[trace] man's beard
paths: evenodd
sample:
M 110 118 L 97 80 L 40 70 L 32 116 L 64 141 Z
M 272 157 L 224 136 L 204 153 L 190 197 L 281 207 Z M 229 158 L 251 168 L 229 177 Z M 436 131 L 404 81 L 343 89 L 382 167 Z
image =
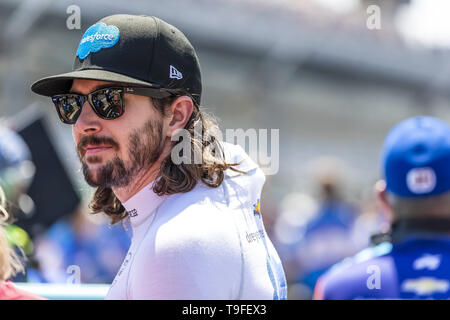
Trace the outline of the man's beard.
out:
M 142 128 L 134 130 L 129 137 L 129 146 L 128 153 L 130 157 L 130 161 L 126 163 L 117 156 L 112 159 L 99 168 L 95 169 L 97 174 L 95 179 L 88 165 L 81 157 L 81 151 L 84 146 L 89 145 L 98 145 L 102 144 L 111 145 L 116 151 L 119 147 L 118 143 L 111 138 L 91 136 L 85 136 L 81 138 L 77 146 L 77 153 L 82 164 L 82 170 L 86 181 L 90 186 L 110 188 L 113 187 L 125 187 L 130 185 L 133 181 L 143 170 L 148 169 L 159 159 L 164 147 L 164 141 L 162 135 L 162 122 L 155 120 L 148 120 Z M 97 163 L 101 162 L 101 157 L 92 156 L 88 158 L 90 163 Z

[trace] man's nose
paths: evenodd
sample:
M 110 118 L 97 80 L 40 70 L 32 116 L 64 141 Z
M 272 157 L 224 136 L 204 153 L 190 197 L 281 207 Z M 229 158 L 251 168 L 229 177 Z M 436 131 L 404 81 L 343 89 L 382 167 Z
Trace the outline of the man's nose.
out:
M 81 112 L 74 126 L 74 130 L 82 134 L 93 134 L 98 133 L 101 129 L 101 120 L 96 114 L 87 100 L 82 107 Z

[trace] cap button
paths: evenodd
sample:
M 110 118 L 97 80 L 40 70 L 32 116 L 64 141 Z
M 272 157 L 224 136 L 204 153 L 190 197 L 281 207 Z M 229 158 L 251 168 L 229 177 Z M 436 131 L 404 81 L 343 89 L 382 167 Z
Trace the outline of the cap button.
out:
M 421 144 L 414 146 L 413 150 L 412 150 L 414 154 L 422 154 L 426 152 L 426 148 L 425 145 Z

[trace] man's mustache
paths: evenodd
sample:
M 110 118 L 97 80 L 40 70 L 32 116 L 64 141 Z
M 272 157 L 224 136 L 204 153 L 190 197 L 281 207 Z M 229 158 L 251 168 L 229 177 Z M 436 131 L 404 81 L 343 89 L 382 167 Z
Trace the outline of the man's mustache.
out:
M 99 145 L 111 145 L 116 151 L 119 147 L 119 146 L 117 142 L 113 139 L 108 137 L 94 136 L 83 136 L 80 140 L 77 145 L 77 150 L 80 155 L 81 155 L 84 148 L 88 145 L 94 145 L 92 146 Z

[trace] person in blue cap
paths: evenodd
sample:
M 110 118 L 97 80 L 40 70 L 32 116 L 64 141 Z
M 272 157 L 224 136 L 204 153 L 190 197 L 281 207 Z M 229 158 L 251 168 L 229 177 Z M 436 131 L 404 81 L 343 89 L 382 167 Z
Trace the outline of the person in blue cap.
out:
M 392 224 L 389 232 L 373 239 L 377 244 L 334 266 L 316 282 L 314 299 L 337 299 L 341 300 L 356 299 L 450 299 L 450 128 L 448 124 L 434 117 L 422 116 L 405 120 L 395 126 L 388 134 L 385 140 L 381 157 L 384 180 L 379 181 L 376 186 L 377 193 L 383 207 L 392 217 Z

